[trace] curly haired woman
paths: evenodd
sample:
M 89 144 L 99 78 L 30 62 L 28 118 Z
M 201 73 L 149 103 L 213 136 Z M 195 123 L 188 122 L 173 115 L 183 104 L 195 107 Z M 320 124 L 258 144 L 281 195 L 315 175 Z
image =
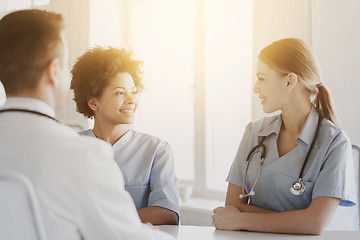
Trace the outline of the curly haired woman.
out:
M 78 58 L 72 70 L 71 88 L 74 92 L 74 98 L 78 111 L 88 118 L 94 118 L 94 128 L 81 132 L 80 134 L 99 138 L 111 144 L 113 148 L 115 160 L 122 171 L 125 179 L 125 188 L 130 194 L 136 206 L 140 217 L 143 222 L 149 222 L 155 225 L 162 224 L 178 224 L 179 207 L 177 181 L 174 171 L 174 163 L 172 151 L 168 143 L 156 137 L 128 129 L 127 124 L 133 123 L 134 117 L 138 104 L 138 94 L 144 90 L 142 75 L 142 61 L 134 59 L 132 52 L 125 49 L 94 47 Z

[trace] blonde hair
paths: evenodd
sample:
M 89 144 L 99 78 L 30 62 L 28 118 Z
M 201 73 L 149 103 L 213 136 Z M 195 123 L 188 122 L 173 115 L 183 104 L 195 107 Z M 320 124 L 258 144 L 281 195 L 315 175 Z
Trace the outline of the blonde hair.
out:
M 334 110 L 332 106 L 330 95 L 320 79 L 320 72 L 318 66 L 311 49 L 305 42 L 300 39 L 294 38 L 286 38 L 274 42 L 260 51 L 258 59 L 274 70 L 282 74 L 295 73 L 297 76 L 300 83 L 305 87 L 305 91 L 311 96 L 315 96 L 313 103 L 320 116 L 329 120 L 336 125 L 337 121 Z

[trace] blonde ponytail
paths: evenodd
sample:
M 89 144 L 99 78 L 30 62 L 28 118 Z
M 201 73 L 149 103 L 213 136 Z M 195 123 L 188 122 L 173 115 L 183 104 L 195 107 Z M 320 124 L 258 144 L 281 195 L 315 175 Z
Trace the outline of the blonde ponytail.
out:
M 338 122 L 331 102 L 330 94 L 322 83 L 315 85 L 318 89 L 318 91 L 314 100 L 313 99 L 313 104 L 318 112 L 322 117 L 327 119 L 329 120 L 336 125 L 337 125 Z

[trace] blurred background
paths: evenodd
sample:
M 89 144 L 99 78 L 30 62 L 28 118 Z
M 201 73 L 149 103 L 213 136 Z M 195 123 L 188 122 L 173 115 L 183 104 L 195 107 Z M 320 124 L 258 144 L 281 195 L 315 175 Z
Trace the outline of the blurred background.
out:
M 261 49 L 272 42 L 284 37 L 296 37 L 304 40 L 312 46 L 319 61 L 322 72 L 322 80 L 331 93 L 342 128 L 346 131 L 353 143 L 360 144 L 360 113 L 356 104 L 360 102 L 360 81 L 358 75 L 360 67 L 360 1 L 354 0 L 161 0 L 0 0 L 0 17 L 14 10 L 28 8 L 40 8 L 62 13 L 66 20 L 66 32 L 70 54 L 69 66 L 72 67 L 77 57 L 95 45 L 133 48 L 139 58 L 145 61 L 144 74 L 147 90 L 142 97 L 133 128 L 159 137 L 169 142 L 173 149 L 176 163 L 176 172 L 181 184 L 180 188 L 183 200 L 182 211 L 208 213 L 213 207 L 223 203 L 227 186 L 225 180 L 247 123 L 264 116 L 257 96 L 251 92 L 255 81 L 254 71 L 257 55 Z M 67 101 L 57 113 L 57 118 L 78 130 L 86 129 L 92 127 L 92 121 L 84 118 L 75 111 L 72 93 L 69 91 Z M 5 94 L 0 83 L 0 106 L 5 100 Z

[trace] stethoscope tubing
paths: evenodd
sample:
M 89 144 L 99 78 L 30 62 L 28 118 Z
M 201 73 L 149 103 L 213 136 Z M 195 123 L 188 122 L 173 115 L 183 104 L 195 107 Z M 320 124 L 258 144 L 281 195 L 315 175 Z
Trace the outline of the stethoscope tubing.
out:
M 18 109 L 12 108 L 10 109 L 6 109 L 0 110 L 0 113 L 9 112 L 23 112 L 37 115 L 49 118 L 57 122 L 59 122 L 58 120 L 46 114 L 36 111 L 25 109 Z
M 239 195 L 240 198 L 244 198 L 255 195 L 254 189 L 259 177 L 260 172 L 266 155 L 266 148 L 264 144 L 264 139 L 265 141 L 266 136 L 263 136 L 260 141 L 249 153 L 247 157 L 246 162 L 242 185 L 242 189 L 243 193 Z M 254 183 L 250 189 L 249 193 L 246 193 L 245 188 L 245 180 L 250 162 L 253 154 L 259 149 L 259 150 L 262 148 L 261 160 Z M 306 188 L 305 184 L 301 182 L 302 177 L 303 179 L 304 170 L 308 161 L 310 155 L 313 149 L 315 143 L 318 137 L 319 131 L 323 118 L 323 117 L 319 115 L 319 117 L 315 134 L 309 149 L 306 156 L 299 174 L 298 180 L 293 183 L 290 187 L 291 188 L 297 182 L 302 185 L 302 189 L 298 192 L 295 194 L 292 190 L 291 192 L 295 195 L 300 195 L 304 192 Z M 295 191 L 299 191 L 296 188 Z

